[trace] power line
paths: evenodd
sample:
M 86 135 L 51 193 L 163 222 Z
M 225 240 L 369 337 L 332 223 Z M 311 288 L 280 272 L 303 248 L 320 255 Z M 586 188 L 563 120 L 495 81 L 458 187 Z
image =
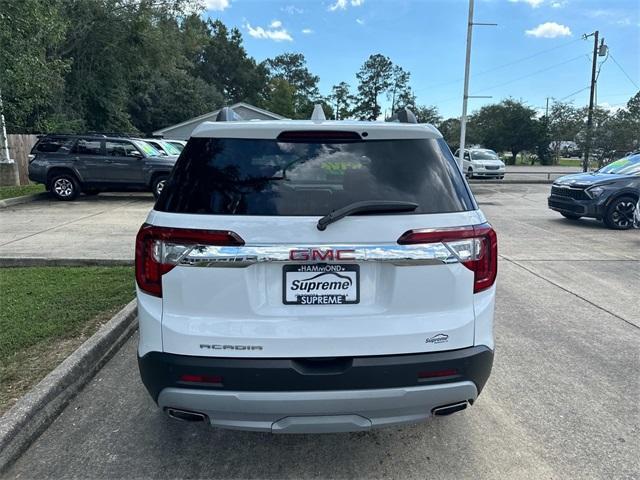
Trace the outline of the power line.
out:
M 558 101 L 563 101 L 584 91 L 590 89 L 590 86 L 586 86 L 566 96 L 559 99 Z
M 581 40 L 580 38 L 543 50 L 528 56 L 520 58 L 504 64 L 484 70 L 474 74 L 470 75 L 471 78 L 475 78 L 479 76 L 487 74 L 525 61 L 558 49 L 568 46 Z M 458 78 L 458 79 L 431 85 L 427 85 L 419 90 L 423 91 L 426 89 L 430 89 L 452 84 L 462 82 L 463 78 Z
M 477 92 L 481 92 L 494 89 L 531 77 L 558 67 L 582 58 L 582 54 L 564 61 L 536 71 L 526 75 L 515 78 L 506 82 L 489 87 L 484 88 L 476 91 Z
M 475 92 L 481 92 L 501 87 L 545 72 L 566 64 L 577 60 L 583 57 L 583 54 L 564 61 L 530 73 L 502 83 L 481 89 Z M 459 96 L 455 96 L 435 103 L 437 104 L 446 103 L 455 100 L 459 99 Z
M 612 59 L 614 62 L 627 78 L 636 88 L 640 90 L 640 88 L 636 82 L 630 77 L 624 69 L 618 62 L 613 55 L 609 54 L 609 55 Z

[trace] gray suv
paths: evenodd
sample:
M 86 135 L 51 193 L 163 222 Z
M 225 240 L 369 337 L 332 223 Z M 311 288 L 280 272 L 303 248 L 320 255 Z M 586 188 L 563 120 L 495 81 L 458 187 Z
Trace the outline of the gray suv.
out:
M 74 200 L 81 192 L 90 195 L 94 195 L 102 191 L 126 191 L 137 190 L 150 191 L 157 197 L 162 190 L 178 156 L 164 156 L 158 150 L 142 140 L 133 138 L 112 137 L 104 135 L 47 135 L 40 138 L 31 151 L 29 163 L 29 179 L 34 182 L 44 184 L 49 192 L 59 200 Z

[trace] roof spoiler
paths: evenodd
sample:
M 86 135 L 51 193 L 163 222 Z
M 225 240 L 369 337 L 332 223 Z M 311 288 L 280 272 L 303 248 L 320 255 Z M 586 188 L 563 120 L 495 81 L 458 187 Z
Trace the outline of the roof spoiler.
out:
M 215 121 L 217 122 L 240 121 L 244 119 L 236 113 L 231 107 L 222 107 L 216 117 Z
M 417 124 L 418 122 L 416 117 L 414 113 L 410 109 L 405 107 L 397 111 L 389 120 L 390 122 L 409 123 Z

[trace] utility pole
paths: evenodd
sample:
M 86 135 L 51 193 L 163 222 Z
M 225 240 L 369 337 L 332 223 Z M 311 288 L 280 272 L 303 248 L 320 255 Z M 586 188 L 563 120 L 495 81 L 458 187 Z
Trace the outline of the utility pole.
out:
M 549 110 L 549 97 L 546 97 L 546 103 L 545 116 L 548 120 Z
M 468 96 L 470 70 L 471 50 L 473 25 L 486 25 L 495 26 L 498 24 L 492 23 L 473 23 L 474 9 L 474 0 L 469 0 L 468 24 L 467 33 L 466 53 L 465 66 L 464 84 L 463 101 L 462 114 L 460 122 L 461 131 L 460 132 L 460 144 L 458 162 L 461 171 L 463 167 L 464 152 L 466 136 L 467 110 L 468 98 L 491 98 L 491 96 Z
M 591 84 L 590 93 L 590 99 L 588 111 L 586 140 L 584 153 L 583 166 L 583 172 L 587 172 L 589 165 L 589 156 L 591 144 L 594 102 L 596 79 L 596 67 L 598 52 L 598 43 L 599 31 L 596 30 L 593 34 L 583 36 L 585 39 L 592 35 L 594 36 L 594 44 L 592 64 Z

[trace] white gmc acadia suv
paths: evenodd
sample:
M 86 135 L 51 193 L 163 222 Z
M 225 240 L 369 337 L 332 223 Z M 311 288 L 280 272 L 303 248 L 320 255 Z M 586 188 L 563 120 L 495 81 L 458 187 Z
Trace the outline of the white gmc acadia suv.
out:
M 136 275 L 140 335 L 138 355 L 141 378 L 155 402 L 173 418 L 191 421 L 205 420 L 218 427 L 279 433 L 345 432 L 409 423 L 462 410 L 475 401 L 490 375 L 494 351 L 493 326 L 497 253 L 497 236 L 478 207 L 445 141 L 434 127 L 409 121 L 401 122 L 311 121 L 205 122 L 194 131 L 136 241 Z

